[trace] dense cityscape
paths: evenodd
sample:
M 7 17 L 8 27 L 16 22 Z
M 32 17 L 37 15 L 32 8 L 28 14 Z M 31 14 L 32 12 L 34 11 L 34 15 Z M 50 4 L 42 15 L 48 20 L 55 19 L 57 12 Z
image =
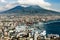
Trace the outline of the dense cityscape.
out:
M 33 15 L 35 16 L 29 15 L 27 15 L 23 16 L 25 15 L 20 16 L 19 14 L 19 16 L 13 15 L 0 15 L 0 40 L 59 40 L 60 39 L 59 35 L 55 34 L 49 34 L 46 36 L 47 35 L 42 33 L 42 31 L 45 29 L 41 28 L 44 26 L 40 27 L 41 30 L 37 31 L 36 28 L 37 30 L 36 25 L 37 24 L 40 22 L 48 22 L 47 21 L 60 19 L 60 16 L 56 15 L 51 16 L 53 15 L 47 16 L 43 16 L 39 15 L 41 16 L 37 15 Z M 33 31 L 34 29 L 34 33 Z M 40 24 L 41 24 L 42 23 L 40 23 Z M 33 27 L 33 25 L 34 25 L 34 26 Z M 39 24 L 39 26 L 40 26 L 40 25 Z M 32 28 L 29 28 L 30 27 Z M 38 26 L 38 28 L 39 28 L 39 27 Z M 39 33 L 39 31 L 40 31 L 40 32 Z M 44 30 L 44 32 L 45 32 L 45 31 Z
M 0 40 L 60 40 L 60 0 L 0 0 Z

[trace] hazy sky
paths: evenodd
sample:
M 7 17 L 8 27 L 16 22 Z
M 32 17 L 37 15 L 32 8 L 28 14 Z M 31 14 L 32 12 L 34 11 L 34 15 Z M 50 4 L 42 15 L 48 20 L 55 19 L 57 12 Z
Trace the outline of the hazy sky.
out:
M 49 10 L 56 10 L 56 11 L 60 11 L 60 0 L 0 0 L 0 11 L 2 11 L 2 10 L 7 10 L 7 9 L 10 9 L 16 6 L 16 5 L 20 5 L 26 7 L 27 5 L 25 5 L 25 4 L 28 4 L 28 5 L 38 5 L 46 9 L 49 9 Z M 24 5 L 23 5 L 24 4 Z

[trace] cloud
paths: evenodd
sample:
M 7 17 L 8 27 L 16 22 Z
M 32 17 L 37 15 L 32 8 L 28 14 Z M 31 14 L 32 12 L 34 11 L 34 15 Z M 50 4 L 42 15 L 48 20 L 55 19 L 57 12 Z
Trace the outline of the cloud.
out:
M 0 11 L 2 11 L 10 9 L 16 6 L 17 5 L 13 4 L 9 3 L 9 4 L 4 5 L 6 6 L 1 6 L 0 9 Z
M 12 8 L 16 6 L 16 5 L 20 5 L 26 7 L 30 5 L 38 5 L 43 8 L 50 10 L 55 10 L 57 8 L 53 9 L 55 8 L 52 8 L 52 4 L 48 2 L 47 2 L 44 0 L 14 0 L 16 1 L 10 0 L 0 0 L 0 11 L 7 10 Z M 58 11 L 60 11 L 59 9 Z M 2 7 L 1 8 L 1 6 L 2 6 Z
M 9 8 L 15 6 L 12 4 L 8 4 L 5 6 L 5 8 Z
M 38 5 L 43 8 L 46 9 L 50 10 L 50 9 L 52 5 L 51 3 L 47 2 L 44 0 L 18 0 L 18 3 L 22 5 L 23 7 L 27 7 L 27 5 Z M 23 4 L 24 4 L 24 5 L 23 6 Z
M 7 2 L 4 0 L 0 0 L 0 2 Z
M 14 7 L 14 5 L 16 5 L 16 3 L 19 3 L 19 4 L 25 4 L 25 5 L 21 5 L 21 6 L 27 7 L 27 5 L 26 4 L 28 4 L 28 5 L 38 5 L 42 7 L 50 7 L 52 5 L 49 3 L 48 2 L 45 2 L 45 0 L 17 0 L 17 2 L 15 1 L 12 2 L 12 1 L 8 2 L 7 0 L 0 0 L 0 2 L 3 2 L 5 4 L 6 3 L 6 5 L 4 6 L 4 8 L 11 8 L 11 7 Z M 15 2 L 16 2 L 16 3 Z M 17 4 L 18 5 L 18 4 Z
M 0 0 L 0 11 L 2 11 L 10 9 L 14 7 L 16 7 L 14 6 L 18 4 L 14 1 L 6 0 Z
M 3 10 L 5 8 L 1 7 L 0 6 L 0 10 Z
M 18 3 L 21 4 L 27 4 L 34 5 L 38 5 L 43 7 L 47 6 L 51 6 L 51 4 L 47 2 L 44 1 L 46 0 L 18 0 Z
M 55 9 L 47 7 L 48 8 L 44 8 L 46 9 L 55 11 L 60 12 L 60 10 Z

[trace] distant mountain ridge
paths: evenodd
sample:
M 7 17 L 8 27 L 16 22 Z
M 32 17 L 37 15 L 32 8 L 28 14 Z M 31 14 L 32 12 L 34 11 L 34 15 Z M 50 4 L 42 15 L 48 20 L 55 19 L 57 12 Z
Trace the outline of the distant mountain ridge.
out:
M 11 13 L 23 14 L 60 14 L 60 12 L 58 12 L 50 10 L 45 9 L 39 6 L 29 6 L 27 7 L 17 6 L 13 8 L 5 11 L 1 13 L 8 13 L 13 14 Z

